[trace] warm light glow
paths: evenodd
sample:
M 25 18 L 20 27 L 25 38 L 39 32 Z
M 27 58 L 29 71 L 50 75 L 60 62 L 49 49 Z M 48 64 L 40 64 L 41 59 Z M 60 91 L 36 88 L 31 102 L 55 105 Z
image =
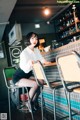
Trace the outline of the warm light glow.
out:
M 75 17 L 75 21 L 78 22 L 79 21 L 78 17 Z
M 45 8 L 44 13 L 45 15 L 49 15 L 50 14 L 50 10 L 47 8 Z
M 45 39 L 39 39 L 39 42 L 40 44 L 45 43 Z

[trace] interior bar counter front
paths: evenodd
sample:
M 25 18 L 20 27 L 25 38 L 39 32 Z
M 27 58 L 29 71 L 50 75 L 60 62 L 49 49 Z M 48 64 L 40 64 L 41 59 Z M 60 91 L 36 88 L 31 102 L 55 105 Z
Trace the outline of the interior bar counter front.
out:
M 53 50 L 51 52 L 45 53 L 43 51 L 42 55 L 46 58 L 45 59 L 50 61 L 54 61 L 54 64 L 52 66 L 46 67 L 45 68 L 46 75 L 50 82 L 54 81 L 61 80 L 61 79 L 58 69 L 56 62 L 55 64 L 56 59 L 55 61 L 56 56 L 60 55 L 64 55 L 64 56 L 68 53 L 70 53 L 74 51 L 76 51 L 79 55 L 80 53 L 80 40 L 77 40 L 79 41 L 69 43 L 69 44 L 63 46 Z M 55 93 L 56 109 L 56 115 L 61 118 L 65 118 L 66 120 L 70 120 L 69 119 L 64 117 L 69 115 L 69 111 L 67 103 L 67 101 L 64 88 L 63 87 L 58 89 L 56 87 Z M 71 109 L 73 109 L 73 110 L 78 112 L 78 115 L 73 116 L 73 119 L 75 120 L 79 120 L 80 118 L 80 114 L 79 116 L 80 110 L 80 86 L 78 90 L 79 91 L 74 92 L 74 91 L 71 92 L 71 96 L 69 97 L 71 97 L 70 102 L 71 100 Z M 51 89 L 48 88 L 50 87 L 44 86 L 43 92 L 43 96 L 46 109 L 48 111 L 51 113 L 53 113 L 54 104 L 53 103 L 53 96 L 52 98 L 53 93 Z M 74 72 L 73 64 L 72 67 L 72 68 Z M 48 117 L 52 117 L 51 114 L 50 116 L 46 116 Z M 75 69 L 75 75 L 77 71 Z M 68 71 L 70 68 L 69 66 Z M 50 118 L 51 120 L 53 119 L 51 118 Z M 72 112 L 73 114 L 73 111 Z

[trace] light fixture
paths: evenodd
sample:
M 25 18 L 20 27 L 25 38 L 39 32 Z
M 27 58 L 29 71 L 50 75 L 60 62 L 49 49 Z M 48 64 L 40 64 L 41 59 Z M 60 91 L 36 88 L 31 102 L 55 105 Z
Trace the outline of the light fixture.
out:
M 50 13 L 50 9 L 49 8 L 45 8 L 44 11 L 43 11 L 46 16 L 48 16 Z
M 47 21 L 47 24 L 50 24 L 50 21 Z
M 40 28 L 40 24 L 35 24 L 35 28 Z

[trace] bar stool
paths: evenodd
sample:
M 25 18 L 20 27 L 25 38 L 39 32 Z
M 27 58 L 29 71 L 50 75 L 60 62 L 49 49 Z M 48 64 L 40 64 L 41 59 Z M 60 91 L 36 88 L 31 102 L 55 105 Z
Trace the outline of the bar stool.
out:
M 40 87 L 41 91 L 41 110 L 42 116 L 42 120 L 44 119 L 43 112 L 43 94 L 42 96 L 43 89 L 43 85 L 39 83 L 41 82 L 38 81 L 43 80 L 44 81 L 44 85 L 47 85 L 53 92 L 53 96 L 54 110 L 54 120 L 56 120 L 56 109 L 55 96 L 55 89 L 61 88 L 62 86 L 60 81 L 58 80 L 53 82 L 49 82 L 49 81 L 46 76 L 45 73 L 43 65 L 38 61 L 39 62 L 35 62 L 33 65 L 33 72 L 37 83 Z
M 31 104 L 29 99 L 28 92 L 24 93 L 24 91 L 21 95 L 20 93 L 20 100 L 21 102 L 20 103 L 19 110 L 26 113 L 31 112 L 32 113 L 31 109 L 32 110 L 30 103 Z M 22 88 L 22 90 L 23 92 L 25 88 Z
M 28 109 L 25 110 L 30 110 L 28 111 L 31 113 L 32 119 L 33 120 L 34 120 L 32 109 L 29 96 L 28 89 L 27 87 L 21 87 L 15 85 L 14 84 L 12 80 L 13 74 L 15 73 L 16 69 L 15 67 L 7 67 L 3 69 L 3 73 L 5 81 L 6 86 L 8 89 L 8 96 L 9 110 L 9 120 L 11 120 L 11 104 L 10 100 L 11 98 L 11 94 L 12 92 L 16 92 L 16 90 L 19 90 L 21 88 L 22 89 L 22 93 L 20 97 L 19 96 L 19 92 L 18 95 L 18 108 L 17 106 L 18 110 L 23 110 L 25 109 L 23 109 L 25 105 L 26 109 L 28 106 Z M 24 94 L 24 89 L 26 89 L 26 94 Z M 19 100 L 21 100 L 19 98 L 21 98 L 22 103 L 21 104 Z
M 63 85 L 66 95 L 67 102 L 68 106 L 69 118 L 69 120 L 72 120 L 72 116 L 78 113 L 77 112 L 77 111 L 71 109 L 71 104 L 70 93 L 75 92 L 80 93 L 80 55 L 75 51 L 71 51 L 73 52 L 67 53 L 64 55 L 58 55 L 56 59 L 58 69 L 61 79 Z M 74 112 L 74 114 L 71 113 Z

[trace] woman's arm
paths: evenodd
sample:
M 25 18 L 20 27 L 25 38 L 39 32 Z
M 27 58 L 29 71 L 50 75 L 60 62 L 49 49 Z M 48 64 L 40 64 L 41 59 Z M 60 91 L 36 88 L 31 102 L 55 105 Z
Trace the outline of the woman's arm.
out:
M 44 60 L 43 65 L 48 65 L 52 63 L 52 62 Z
M 44 65 L 48 65 L 52 63 L 51 62 L 46 60 L 45 59 L 41 54 L 39 49 L 37 47 L 36 52 L 39 57 L 39 61 Z

